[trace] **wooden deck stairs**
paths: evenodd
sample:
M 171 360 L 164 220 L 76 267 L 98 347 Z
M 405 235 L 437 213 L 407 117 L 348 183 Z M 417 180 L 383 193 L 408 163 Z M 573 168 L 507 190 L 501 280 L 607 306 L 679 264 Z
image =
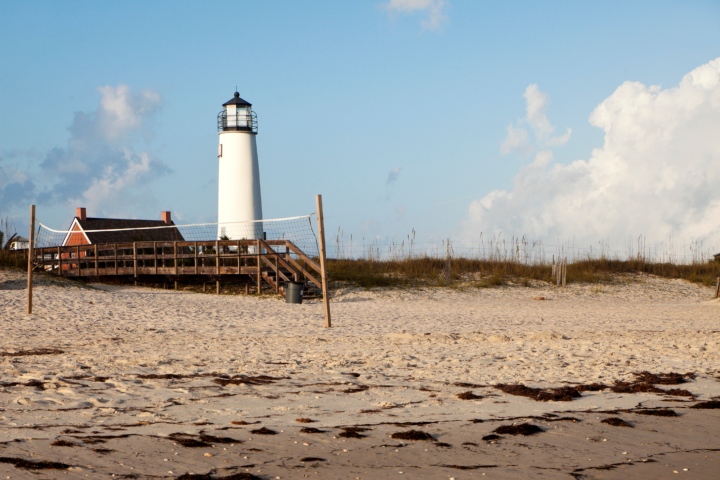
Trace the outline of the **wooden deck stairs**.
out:
M 246 292 L 252 283 L 257 294 L 267 287 L 279 294 L 283 293 L 284 287 L 288 282 L 302 282 L 306 284 L 309 296 L 317 295 L 321 290 L 321 270 L 317 261 L 304 253 L 299 247 L 289 240 L 228 240 L 181 242 L 140 242 L 117 244 L 82 245 L 33 249 L 35 269 L 54 273 L 60 276 L 101 280 L 106 277 L 121 277 L 165 279 L 177 282 L 182 278 L 197 277 L 213 278 L 217 283 L 219 291 L 221 279 L 239 278 L 247 281 Z

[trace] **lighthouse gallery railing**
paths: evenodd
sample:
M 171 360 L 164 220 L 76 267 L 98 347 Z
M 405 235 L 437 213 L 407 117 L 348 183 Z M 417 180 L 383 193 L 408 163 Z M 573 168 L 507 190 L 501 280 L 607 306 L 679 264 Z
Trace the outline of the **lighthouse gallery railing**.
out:
M 253 133 L 257 133 L 257 116 L 255 112 L 245 113 L 247 112 L 233 114 L 229 114 L 225 111 L 222 111 L 217 115 L 218 131 L 248 131 Z

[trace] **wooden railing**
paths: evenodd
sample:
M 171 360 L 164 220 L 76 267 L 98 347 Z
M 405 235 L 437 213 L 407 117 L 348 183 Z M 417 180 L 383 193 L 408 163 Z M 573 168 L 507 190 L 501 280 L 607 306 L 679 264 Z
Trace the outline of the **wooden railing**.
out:
M 263 280 L 278 292 L 282 283 L 293 281 L 308 281 L 321 288 L 321 270 L 319 265 L 289 240 L 259 240 L 228 240 L 180 242 L 140 242 L 116 244 L 82 245 L 33 249 L 35 268 L 66 277 L 83 277 L 161 275 L 172 277 L 187 275 L 207 275 L 216 278 L 229 275 L 248 275 L 255 280 L 259 291 Z

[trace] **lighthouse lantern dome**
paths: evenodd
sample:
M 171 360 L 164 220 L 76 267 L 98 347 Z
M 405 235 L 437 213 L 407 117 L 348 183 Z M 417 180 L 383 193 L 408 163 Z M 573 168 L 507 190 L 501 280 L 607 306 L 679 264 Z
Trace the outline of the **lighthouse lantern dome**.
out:
M 246 131 L 252 133 L 257 133 L 257 116 L 252 110 L 252 104 L 241 98 L 239 92 L 236 91 L 233 98 L 223 104 L 224 109 L 218 113 L 218 129 L 220 132 L 225 131 Z

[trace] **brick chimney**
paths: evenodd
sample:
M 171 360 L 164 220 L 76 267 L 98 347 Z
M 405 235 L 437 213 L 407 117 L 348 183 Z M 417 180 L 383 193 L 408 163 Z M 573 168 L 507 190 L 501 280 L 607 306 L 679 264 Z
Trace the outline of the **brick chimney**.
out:
M 84 207 L 77 207 L 76 210 L 76 216 L 79 220 L 83 221 L 86 220 L 86 208 Z
M 162 211 L 161 214 L 161 218 L 164 223 L 168 225 L 171 225 L 172 223 L 171 216 L 171 212 L 169 211 Z

